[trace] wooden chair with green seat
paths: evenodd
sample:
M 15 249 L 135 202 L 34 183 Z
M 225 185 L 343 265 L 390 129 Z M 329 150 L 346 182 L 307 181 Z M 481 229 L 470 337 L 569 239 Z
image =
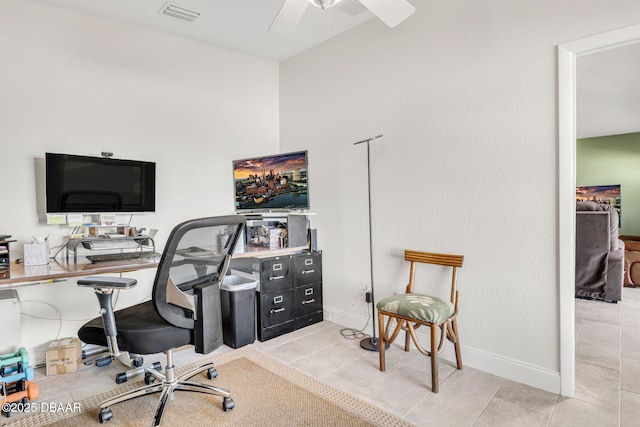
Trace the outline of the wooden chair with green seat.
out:
M 400 294 L 382 299 L 377 304 L 378 313 L 380 370 L 385 372 L 385 344 L 392 344 L 401 330 L 405 330 L 405 351 L 410 351 L 410 337 L 414 342 L 417 348 L 421 353 L 431 358 L 432 384 L 432 391 L 436 394 L 439 390 L 438 367 L 438 354 L 444 347 L 445 337 L 454 344 L 458 370 L 463 368 L 456 320 L 458 312 L 457 269 L 462 267 L 464 256 L 460 255 L 444 254 L 405 250 L 403 259 L 410 262 L 410 277 L 405 294 Z M 450 303 L 432 295 L 414 293 L 414 281 L 417 262 L 421 263 L 452 268 L 451 293 Z M 428 351 L 422 347 L 415 332 L 421 326 L 426 326 L 430 328 L 430 347 Z

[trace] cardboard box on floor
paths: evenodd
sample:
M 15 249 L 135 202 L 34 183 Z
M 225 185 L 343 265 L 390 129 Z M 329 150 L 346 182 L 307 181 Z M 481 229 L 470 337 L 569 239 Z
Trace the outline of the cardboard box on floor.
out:
M 75 372 L 81 362 L 82 353 L 81 342 L 78 338 L 65 338 L 52 341 L 46 351 L 46 375 L 49 376 L 67 373 Z

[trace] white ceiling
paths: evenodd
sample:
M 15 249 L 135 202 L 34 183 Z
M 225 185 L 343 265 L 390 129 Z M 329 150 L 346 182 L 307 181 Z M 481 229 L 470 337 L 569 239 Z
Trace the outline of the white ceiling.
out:
M 192 23 L 158 13 L 167 1 L 163 0 L 31 0 L 36 2 L 118 21 L 277 61 L 283 60 L 325 41 L 338 34 L 374 18 L 373 14 L 367 10 L 356 0 L 344 0 L 334 7 L 324 10 L 309 5 L 295 33 L 286 35 L 267 31 L 285 0 L 172 0 L 172 3 L 200 12 L 199 18 Z M 578 57 L 577 64 L 577 136 L 581 138 L 628 133 L 640 131 L 640 43 Z
M 171 0 L 171 3 L 199 12 L 200 16 L 193 23 L 159 13 L 168 0 L 31 0 L 36 2 L 105 18 L 162 32 L 277 61 L 285 59 L 373 18 L 373 14 L 366 9 L 356 0 L 344 0 L 332 8 L 325 10 L 309 5 L 295 32 L 291 34 L 277 34 L 267 31 L 285 0 Z
M 640 132 L 640 42 L 620 47 L 586 55 L 577 58 L 577 90 L 576 94 L 577 110 L 577 138 L 583 138 Z

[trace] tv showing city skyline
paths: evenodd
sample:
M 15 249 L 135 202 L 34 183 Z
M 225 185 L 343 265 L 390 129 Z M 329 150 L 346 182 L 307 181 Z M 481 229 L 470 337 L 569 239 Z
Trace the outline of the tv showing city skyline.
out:
M 595 186 L 580 186 L 576 187 L 576 201 L 593 201 L 602 204 L 612 205 L 618 213 L 619 221 L 619 227 L 621 227 L 621 185 L 597 185 Z
M 308 184 L 308 160 L 307 151 L 287 153 L 257 157 L 233 161 L 233 173 L 235 196 L 235 211 L 301 210 L 309 209 Z

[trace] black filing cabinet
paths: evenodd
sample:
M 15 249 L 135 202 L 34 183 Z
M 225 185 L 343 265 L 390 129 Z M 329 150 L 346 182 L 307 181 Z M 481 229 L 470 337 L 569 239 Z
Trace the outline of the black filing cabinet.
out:
M 293 308 L 293 290 L 291 276 L 291 256 L 280 256 L 278 257 L 262 259 L 259 261 L 260 289 L 257 296 L 257 334 L 261 342 L 282 334 L 293 331 L 294 327 Z
M 298 329 L 323 320 L 322 301 L 322 256 L 320 252 L 311 252 L 293 255 L 292 259 L 293 267 L 294 303 L 294 329 Z
M 259 276 L 259 290 L 257 294 L 257 337 L 261 342 L 306 326 L 322 321 L 322 271 L 321 252 L 306 252 L 298 254 L 268 258 L 254 259 L 254 271 L 258 266 Z

